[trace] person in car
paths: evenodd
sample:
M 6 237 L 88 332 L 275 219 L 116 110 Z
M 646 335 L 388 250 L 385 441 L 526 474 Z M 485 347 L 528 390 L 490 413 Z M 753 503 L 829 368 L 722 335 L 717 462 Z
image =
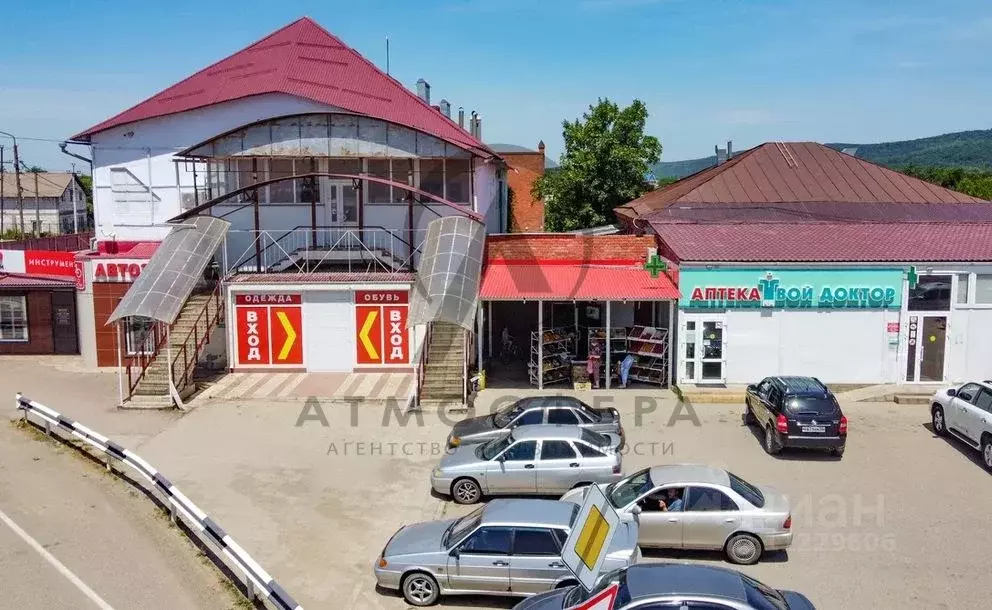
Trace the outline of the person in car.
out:
M 658 501 L 660 510 L 670 512 L 681 512 L 683 509 L 682 490 L 677 488 L 671 488 L 666 491 L 666 498 Z

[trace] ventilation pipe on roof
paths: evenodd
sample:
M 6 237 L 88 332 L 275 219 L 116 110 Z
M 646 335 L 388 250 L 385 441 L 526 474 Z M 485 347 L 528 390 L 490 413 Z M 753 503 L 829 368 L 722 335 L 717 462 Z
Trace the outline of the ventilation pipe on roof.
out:
M 733 154 L 732 149 L 732 140 L 728 140 L 727 145 L 727 158 L 728 160 L 732 159 Z
M 450 119 L 451 117 L 451 105 L 447 100 L 443 99 L 439 102 L 440 112 L 446 117 Z
M 719 148 L 719 146 L 715 144 L 715 153 L 717 161 L 717 165 L 721 165 L 727 161 L 727 150 Z
M 480 141 L 482 140 L 482 122 L 481 115 L 476 115 L 475 122 L 475 138 Z
M 465 125 L 465 112 L 463 107 L 459 107 L 458 112 L 458 124 L 460 128 L 464 129 Z
M 417 88 L 417 94 L 422 100 L 428 104 L 430 104 L 430 86 L 428 82 L 422 78 L 416 82 Z
M 476 122 L 477 112 L 473 110 L 469 118 L 469 133 L 475 138 Z

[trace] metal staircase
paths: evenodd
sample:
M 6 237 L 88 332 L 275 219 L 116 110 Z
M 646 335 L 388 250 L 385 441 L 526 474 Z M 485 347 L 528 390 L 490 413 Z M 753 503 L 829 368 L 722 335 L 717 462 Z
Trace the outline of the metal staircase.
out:
M 460 406 L 464 404 L 467 346 L 466 331 L 458 325 L 446 322 L 433 322 L 429 333 L 426 358 L 423 364 L 420 382 L 419 401 L 421 406 Z

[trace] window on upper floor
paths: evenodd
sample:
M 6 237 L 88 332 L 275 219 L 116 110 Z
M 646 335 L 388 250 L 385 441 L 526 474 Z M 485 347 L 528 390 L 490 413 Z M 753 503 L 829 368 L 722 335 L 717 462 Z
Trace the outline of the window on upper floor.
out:
M 975 274 L 975 304 L 992 304 L 992 274 Z
M 460 203 L 470 203 L 471 167 L 471 161 L 468 159 L 459 159 L 449 158 L 445 160 L 445 193 L 444 197 L 451 202 Z
M 292 180 L 282 180 L 282 181 L 269 184 L 268 189 L 268 203 L 278 204 L 293 203 L 297 202 L 296 181 Z M 294 174 L 294 160 L 290 158 L 272 158 L 267 160 L 268 168 L 266 180 L 272 180 L 292 177 Z
M 420 159 L 419 186 L 420 190 L 442 198 L 444 197 L 444 159 L 440 158 L 434 159 L 425 159 Z
M 373 181 L 367 181 L 367 203 L 389 203 L 394 201 L 391 188 L 388 184 L 384 184 Z M 389 180 L 391 175 L 390 168 L 391 163 L 389 159 L 368 159 L 368 174 L 373 177 L 386 179 Z

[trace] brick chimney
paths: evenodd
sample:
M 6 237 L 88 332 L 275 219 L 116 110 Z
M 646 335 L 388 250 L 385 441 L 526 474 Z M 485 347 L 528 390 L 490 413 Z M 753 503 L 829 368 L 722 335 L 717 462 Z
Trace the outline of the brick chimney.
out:
M 430 86 L 428 82 L 422 78 L 416 82 L 417 88 L 417 94 L 422 100 L 428 104 L 430 104 Z

